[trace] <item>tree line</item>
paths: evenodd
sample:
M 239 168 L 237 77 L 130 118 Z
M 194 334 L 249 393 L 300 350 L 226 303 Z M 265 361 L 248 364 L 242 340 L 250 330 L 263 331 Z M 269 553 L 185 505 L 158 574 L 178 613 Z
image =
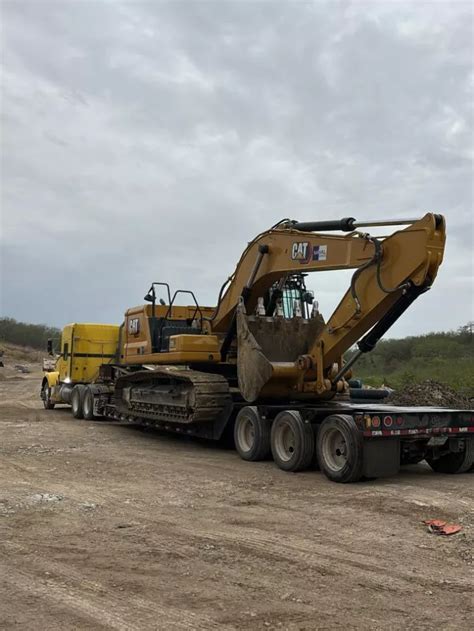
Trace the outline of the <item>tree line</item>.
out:
M 0 320 L 0 341 L 11 343 L 21 346 L 25 346 L 46 351 L 47 341 L 49 339 L 59 340 L 60 335 L 60 330 L 56 328 L 41 324 L 31 324 L 17 321 L 13 318 L 3 317 Z
M 362 356 L 354 366 L 354 376 L 362 379 L 367 384 L 377 386 L 384 384 L 397 388 L 409 383 L 431 379 L 445 383 L 458 390 L 464 392 L 470 396 L 474 393 L 474 322 L 470 322 L 455 331 L 431 333 L 419 336 L 412 336 L 400 339 L 381 340 L 373 351 Z M 348 359 L 355 350 L 354 349 L 347 354 Z

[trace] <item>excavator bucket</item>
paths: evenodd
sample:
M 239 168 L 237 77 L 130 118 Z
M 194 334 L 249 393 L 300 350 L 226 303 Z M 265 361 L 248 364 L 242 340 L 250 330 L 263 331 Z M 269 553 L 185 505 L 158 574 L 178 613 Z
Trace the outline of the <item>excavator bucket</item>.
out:
M 300 355 L 306 354 L 316 338 L 322 331 L 325 325 L 324 320 L 320 315 L 310 319 L 274 317 L 246 316 L 244 305 L 238 305 L 237 310 L 237 371 L 239 388 L 246 401 L 253 402 L 258 399 L 264 389 L 269 386 L 273 376 L 275 364 L 287 363 L 294 363 Z M 282 397 L 286 394 L 282 389 Z
M 243 307 L 239 305 L 237 309 L 237 371 L 239 387 L 242 395 L 246 401 L 252 402 L 257 399 L 264 385 L 268 382 L 271 377 L 273 372 L 272 365 L 265 356 L 260 346 L 251 332 L 248 325 L 248 321 Z

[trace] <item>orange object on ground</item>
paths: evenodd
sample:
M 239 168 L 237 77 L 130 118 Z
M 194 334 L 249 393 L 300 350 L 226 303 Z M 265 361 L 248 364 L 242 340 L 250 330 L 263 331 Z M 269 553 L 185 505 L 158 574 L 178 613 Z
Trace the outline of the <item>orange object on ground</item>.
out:
M 437 529 L 442 527 L 446 525 L 447 522 L 445 521 L 435 519 L 433 520 L 426 520 L 422 522 L 426 525 Z
M 423 523 L 428 526 L 429 531 L 434 534 L 448 536 L 455 534 L 461 531 L 462 527 L 456 524 L 448 524 L 444 521 L 435 519 L 433 520 L 424 520 Z

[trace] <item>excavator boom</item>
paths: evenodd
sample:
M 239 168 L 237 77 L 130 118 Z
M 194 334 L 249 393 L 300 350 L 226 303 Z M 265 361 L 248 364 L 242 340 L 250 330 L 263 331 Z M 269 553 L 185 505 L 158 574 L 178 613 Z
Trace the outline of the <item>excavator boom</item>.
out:
M 259 235 L 246 248 L 211 319 L 212 333 L 223 335 L 221 354 L 224 362 L 237 334 L 237 346 L 239 383 L 245 399 L 253 400 L 262 394 L 269 396 L 301 395 L 306 396 L 332 396 L 345 385 L 338 380 L 344 376 L 342 355 L 374 327 L 374 334 L 362 344 L 361 351 L 368 350 L 376 335 L 380 337 L 418 295 L 430 287 L 442 262 L 445 243 L 445 224 L 443 216 L 428 213 L 421 219 L 375 223 L 379 225 L 408 223 L 407 227 L 383 238 L 377 238 L 355 229 L 369 223 L 357 224 L 354 219 L 345 219 L 338 222 L 317 222 L 302 224 L 287 221 Z M 320 327 L 306 327 L 306 352 L 294 356 L 287 347 L 286 359 L 270 360 L 259 342 L 259 336 L 269 348 L 268 336 L 276 347 L 282 346 L 282 338 L 290 335 L 289 328 L 282 325 L 278 328 L 267 313 L 264 317 L 269 326 L 262 321 L 257 327 L 253 315 L 250 329 L 245 320 L 246 315 L 254 313 L 259 301 L 276 283 L 292 274 L 355 268 L 351 285 L 327 322 Z M 330 230 L 352 230 L 347 236 L 311 232 L 314 227 Z M 293 348 L 301 350 L 301 331 L 299 327 Z M 258 335 L 252 335 L 251 327 L 258 330 Z

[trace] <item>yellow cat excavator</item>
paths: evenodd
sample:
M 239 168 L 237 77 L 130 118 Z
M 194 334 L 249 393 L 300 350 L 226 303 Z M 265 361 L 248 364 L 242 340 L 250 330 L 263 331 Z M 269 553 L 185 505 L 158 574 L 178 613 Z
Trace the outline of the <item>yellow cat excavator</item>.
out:
M 472 437 L 453 443 L 448 430 L 445 442 L 432 443 L 429 430 L 413 445 L 420 419 L 429 424 L 430 415 L 427 411 L 404 412 L 378 404 L 377 410 L 368 411 L 374 402 L 354 403 L 349 384 L 353 364 L 362 353 L 368 352 L 420 294 L 431 288 L 444 255 L 445 223 L 443 216 L 429 213 L 420 219 L 360 223 L 353 218 L 331 221 L 302 223 L 288 220 L 281 221 L 249 242 L 232 274 L 221 289 L 216 307 L 201 307 L 191 290 L 178 290 L 172 295 L 167 283 L 153 282 L 145 298 L 146 304 L 126 310 L 122 326 L 70 325 L 64 329 L 56 370 L 45 375 L 41 394 L 47 408 L 59 403 L 70 403 L 75 418 L 107 417 L 157 426 L 176 432 L 218 438 L 232 429 L 236 447 L 243 459 L 256 460 L 271 456 L 282 469 L 294 471 L 308 467 L 316 458 L 329 478 L 339 481 L 353 481 L 364 475 L 387 475 L 409 457 L 428 457 L 434 468 L 465 469 L 472 455 Z M 354 268 L 350 286 L 331 316 L 325 322 L 312 293 L 305 288 L 308 273 Z M 370 227 L 403 226 L 388 236 L 376 237 L 365 231 Z M 472 413 L 460 411 L 445 421 L 471 424 Z M 359 348 L 346 363 L 342 357 L 356 343 Z M 400 438 L 412 423 L 414 432 L 404 442 Z M 189 307 L 175 304 L 189 295 Z M 454 458 L 459 465 L 445 465 Z M 166 298 L 157 299 L 161 291 Z

